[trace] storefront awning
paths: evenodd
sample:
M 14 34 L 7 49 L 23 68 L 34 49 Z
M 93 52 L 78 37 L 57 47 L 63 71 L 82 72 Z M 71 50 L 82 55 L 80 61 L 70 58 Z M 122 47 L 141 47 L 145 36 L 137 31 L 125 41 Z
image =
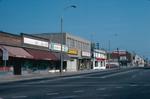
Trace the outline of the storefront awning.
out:
M 48 51 L 41 50 L 29 49 L 25 48 L 26 51 L 33 56 L 34 59 L 39 60 L 58 60 L 58 58 L 52 53 Z
M 68 53 L 62 53 L 63 60 L 69 60 L 71 58 L 66 54 Z M 60 55 L 62 54 L 55 52 L 54 51 L 54 55 L 60 60 Z
M 97 61 L 105 61 L 107 59 L 103 58 L 96 58 Z
M 0 50 L 0 57 L 3 56 L 2 50 Z
M 29 59 L 33 58 L 29 53 L 22 48 L 17 47 L 5 46 L 0 46 L 0 47 L 3 51 L 4 49 L 8 51 L 8 56 L 12 57 L 25 58 L 31 58 Z

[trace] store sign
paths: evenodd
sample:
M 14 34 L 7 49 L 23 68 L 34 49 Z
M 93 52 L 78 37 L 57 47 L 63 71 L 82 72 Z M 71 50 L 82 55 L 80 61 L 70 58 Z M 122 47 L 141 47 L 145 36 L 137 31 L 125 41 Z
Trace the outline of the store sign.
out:
M 102 50 L 100 50 L 94 49 L 94 52 L 100 53 L 104 53 L 105 55 L 106 51 Z
M 78 55 L 78 50 L 74 49 L 69 49 L 68 52 L 68 54 L 74 55 Z
M 126 51 L 115 51 L 111 53 L 113 53 L 113 54 L 126 55 Z
M 44 47 L 48 47 L 48 42 L 34 39 L 29 38 L 25 37 L 24 38 L 23 37 L 24 43 L 38 46 Z
M 96 58 L 97 61 L 105 61 L 107 59 L 103 58 Z
M 55 43 L 51 43 L 50 42 L 49 49 L 59 51 L 61 51 L 61 44 Z M 62 51 L 67 52 L 68 52 L 68 47 L 66 45 L 62 45 Z
M 91 53 L 90 52 L 82 51 L 82 56 L 90 57 L 91 55 Z
M 94 57 L 97 58 L 101 58 L 106 59 L 106 55 L 101 53 L 94 53 Z

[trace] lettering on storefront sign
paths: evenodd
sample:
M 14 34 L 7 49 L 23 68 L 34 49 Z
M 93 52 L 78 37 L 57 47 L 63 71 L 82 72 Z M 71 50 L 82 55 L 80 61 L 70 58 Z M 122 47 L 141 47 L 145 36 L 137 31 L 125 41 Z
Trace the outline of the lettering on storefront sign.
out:
M 38 46 L 44 47 L 48 47 L 48 42 L 39 40 L 33 39 L 26 37 L 23 38 L 24 43 Z
M 91 56 L 91 53 L 90 52 L 82 51 L 82 56 L 86 56 L 89 57 Z
M 97 58 L 101 58 L 106 59 L 106 55 L 101 53 L 94 53 L 94 57 Z
M 68 52 L 68 54 L 74 55 L 78 55 L 78 50 L 74 49 L 69 49 Z
M 61 44 L 55 43 L 51 43 L 50 42 L 49 49 L 59 51 L 61 51 Z M 67 52 L 68 52 L 68 47 L 66 45 L 62 45 L 62 51 Z

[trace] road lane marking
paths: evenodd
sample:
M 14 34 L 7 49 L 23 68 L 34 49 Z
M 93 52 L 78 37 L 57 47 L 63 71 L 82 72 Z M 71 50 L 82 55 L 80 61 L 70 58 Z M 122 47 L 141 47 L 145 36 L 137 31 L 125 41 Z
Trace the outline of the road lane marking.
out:
M 71 99 L 69 98 L 73 99 L 71 98 L 77 98 L 79 96 L 73 95 L 69 95 L 71 96 L 67 96 L 55 97 L 55 99 Z
M 81 76 L 74 76 L 70 77 L 59 78 L 48 80 L 44 80 L 36 82 L 29 82 L 25 84 L 41 84 L 55 81 L 66 80 L 70 79 L 81 78 Z
M 60 93 L 49 93 L 45 94 L 50 96 L 51 95 L 58 95 Z
M 102 79 L 107 78 L 119 75 L 124 74 L 126 74 L 134 71 L 123 71 L 125 72 L 120 72 L 107 75 L 99 77 L 102 78 L 104 78 Z
M 77 90 L 72 92 L 76 93 L 83 93 L 85 91 L 83 90 Z
M 107 89 L 105 88 L 97 88 L 99 89 L 95 89 L 98 90 L 103 91 Z
M 135 84 L 130 84 L 129 86 L 133 87 L 137 87 L 139 85 Z
M 98 75 L 101 74 L 99 75 L 108 73 L 110 72 L 107 70 L 103 71 L 102 69 L 102 71 L 100 70 L 99 72 L 95 72 L 88 74 L 84 75 L 80 75 L 83 77 L 92 76 Z M 111 72 L 112 72 L 114 71 L 109 71 Z
M 16 99 L 23 98 L 27 98 L 29 96 L 14 96 L 10 98 Z
M 56 85 L 48 86 L 53 88 L 58 87 L 86 87 L 84 86 L 89 87 L 97 87 L 110 86 L 118 86 L 115 84 L 107 84 L 97 85 L 99 84 L 95 85 L 91 85 L 79 84 L 72 84 L 68 85 Z
M 124 88 L 121 86 L 118 86 L 114 88 L 119 89 Z

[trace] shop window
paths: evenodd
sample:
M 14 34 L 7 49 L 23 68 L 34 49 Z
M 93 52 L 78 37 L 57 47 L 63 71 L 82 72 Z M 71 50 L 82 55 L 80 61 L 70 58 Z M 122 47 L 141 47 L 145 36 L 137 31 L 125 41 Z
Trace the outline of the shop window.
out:
M 95 67 L 98 67 L 98 63 L 99 62 L 95 61 Z

